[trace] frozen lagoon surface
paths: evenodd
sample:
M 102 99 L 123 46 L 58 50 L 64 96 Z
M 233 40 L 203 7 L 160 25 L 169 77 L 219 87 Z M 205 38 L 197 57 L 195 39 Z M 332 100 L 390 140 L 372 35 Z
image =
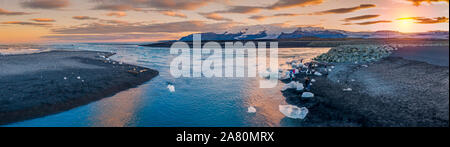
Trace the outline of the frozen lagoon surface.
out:
M 6 125 L 13 127 L 19 126 L 24 127 L 84 127 L 97 126 L 104 127 L 197 127 L 225 127 L 292 126 L 301 126 L 301 121 L 291 120 L 283 115 L 279 110 L 279 105 L 287 104 L 280 90 L 283 85 L 280 81 L 277 87 L 269 89 L 259 89 L 259 78 L 174 78 L 170 73 L 170 62 L 178 55 L 171 55 L 168 48 L 141 47 L 136 45 L 118 44 L 69 44 L 67 45 L 49 45 L 27 48 L 34 52 L 41 50 L 65 49 L 70 50 L 87 50 L 113 52 L 118 53 L 111 59 L 154 69 L 159 71 L 160 75 L 138 87 L 127 90 L 110 97 L 60 113 L 44 117 Z M 289 58 L 293 56 L 300 56 L 306 60 L 328 51 L 330 48 L 279 48 L 279 64 L 283 64 Z M 256 113 L 247 113 L 251 105 L 257 109 Z M 168 88 L 168 83 L 173 84 L 176 91 L 172 92 Z M 8 49 L 9 53 L 13 49 Z M 283 68 L 288 67 L 284 64 Z

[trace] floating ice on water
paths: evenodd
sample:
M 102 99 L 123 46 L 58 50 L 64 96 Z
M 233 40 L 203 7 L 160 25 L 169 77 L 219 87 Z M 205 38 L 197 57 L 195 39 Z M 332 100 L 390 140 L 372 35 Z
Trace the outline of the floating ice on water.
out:
M 305 92 L 302 94 L 302 98 L 313 98 L 314 96 L 314 94 L 310 92 Z
M 356 80 L 355 79 L 351 79 L 351 82 L 355 82 Z
M 345 89 L 342 90 L 348 92 L 351 91 L 353 90 L 351 88 L 347 88 Z
M 256 113 L 256 108 L 252 106 L 250 106 L 249 108 L 248 106 L 248 111 L 246 112 L 251 113 Z
M 316 80 L 315 79 L 311 79 L 311 82 L 316 82 Z
M 174 91 L 175 93 L 175 89 L 174 85 L 170 84 L 168 84 L 167 89 L 168 87 L 169 91 L 173 93 Z
M 314 75 L 318 76 L 322 76 L 322 73 L 318 72 L 315 72 Z
M 304 107 L 300 108 L 296 106 L 290 105 L 279 105 L 279 111 L 287 117 L 295 119 L 304 119 L 307 115 L 309 113 L 308 109 Z
M 67 80 L 67 77 L 64 77 L 64 80 Z
M 333 69 L 328 69 L 329 72 L 333 71 L 331 70 Z
M 367 65 L 363 65 L 361 66 L 367 68 L 369 66 Z
M 77 79 L 80 80 L 82 78 L 79 76 L 77 76 Z
M 336 66 L 331 66 L 332 69 L 336 68 L 334 67 Z

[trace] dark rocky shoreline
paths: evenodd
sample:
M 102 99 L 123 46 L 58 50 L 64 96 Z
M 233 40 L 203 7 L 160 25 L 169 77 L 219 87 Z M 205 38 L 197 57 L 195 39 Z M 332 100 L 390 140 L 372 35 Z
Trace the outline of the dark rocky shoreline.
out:
M 311 92 L 315 94 L 314 98 L 307 100 L 302 100 L 300 97 L 301 92 L 292 89 L 282 92 L 286 99 L 287 103 L 301 107 L 305 107 L 309 109 L 309 115 L 303 120 L 284 119 L 283 121 L 298 121 L 299 126 L 348 127 L 448 127 L 449 123 L 449 81 L 449 70 L 448 66 L 440 66 L 418 61 L 404 59 L 400 57 L 388 57 L 379 61 L 368 64 L 348 64 L 344 63 L 334 64 L 335 68 L 326 76 L 309 76 L 317 81 L 313 83 Z M 303 82 L 305 75 L 297 75 L 296 80 Z M 351 88 L 351 91 L 342 91 L 347 88 Z M 282 81 L 285 83 L 291 82 L 289 81 Z
M 115 94 L 121 91 L 138 86 L 150 80 L 158 75 L 158 71 L 150 69 L 122 63 L 110 60 L 111 53 L 84 51 L 54 51 L 41 53 L 22 55 L 14 55 L 0 56 L 0 66 L 4 71 L 0 73 L 0 124 L 5 124 L 40 117 L 65 111 Z

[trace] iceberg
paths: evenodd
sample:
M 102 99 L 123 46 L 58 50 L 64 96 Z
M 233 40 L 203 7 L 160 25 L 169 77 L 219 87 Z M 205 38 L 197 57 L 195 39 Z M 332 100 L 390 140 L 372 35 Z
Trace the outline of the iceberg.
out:
M 318 76 L 322 76 L 322 73 L 318 72 L 315 72 L 314 75 Z
M 345 88 L 347 89 L 343 89 L 343 91 L 349 92 L 353 90 L 350 88 Z
M 314 96 L 314 94 L 310 92 L 305 92 L 302 94 L 302 98 L 313 98 Z
M 307 115 L 309 112 L 309 110 L 308 109 L 304 107 L 300 108 L 296 106 L 290 105 L 279 105 L 279 111 L 287 117 L 295 119 L 304 119 Z
M 299 91 L 303 91 L 304 89 L 304 88 L 303 84 L 299 83 L 297 83 L 297 85 L 296 90 Z
M 175 89 L 174 85 L 169 84 L 167 87 L 169 90 L 169 91 L 173 93 L 174 91 L 175 93 Z
M 252 106 L 250 106 L 249 108 L 248 106 L 248 111 L 246 112 L 251 113 L 256 113 L 256 108 Z
M 292 89 L 297 88 L 297 86 L 298 82 L 293 81 L 289 83 L 284 85 L 285 86 L 283 86 L 281 91 L 284 91 L 288 89 Z

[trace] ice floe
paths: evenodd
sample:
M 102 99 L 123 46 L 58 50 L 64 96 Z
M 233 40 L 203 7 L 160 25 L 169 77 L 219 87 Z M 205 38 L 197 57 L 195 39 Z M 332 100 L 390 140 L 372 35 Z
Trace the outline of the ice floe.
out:
M 302 94 L 302 98 L 313 98 L 314 96 L 314 94 L 310 92 L 305 92 Z
M 308 109 L 304 107 L 300 108 L 296 106 L 290 105 L 279 105 L 279 111 L 287 117 L 295 119 L 304 119 L 307 115 L 309 112 L 309 110 Z
M 248 106 L 248 111 L 246 112 L 251 113 L 256 113 L 256 108 L 252 106 L 250 106 L 249 108 Z
M 314 72 L 314 75 L 318 76 L 322 76 L 322 73 L 318 72 Z
M 304 89 L 304 88 L 303 84 L 299 83 L 297 83 L 296 90 L 299 91 L 303 91 Z
M 168 87 L 169 91 L 173 93 L 174 91 L 175 93 L 175 89 L 174 85 L 170 84 L 168 84 L 167 89 Z
M 352 88 L 345 88 L 347 89 L 343 89 L 343 91 L 350 92 L 348 91 L 352 91 Z

